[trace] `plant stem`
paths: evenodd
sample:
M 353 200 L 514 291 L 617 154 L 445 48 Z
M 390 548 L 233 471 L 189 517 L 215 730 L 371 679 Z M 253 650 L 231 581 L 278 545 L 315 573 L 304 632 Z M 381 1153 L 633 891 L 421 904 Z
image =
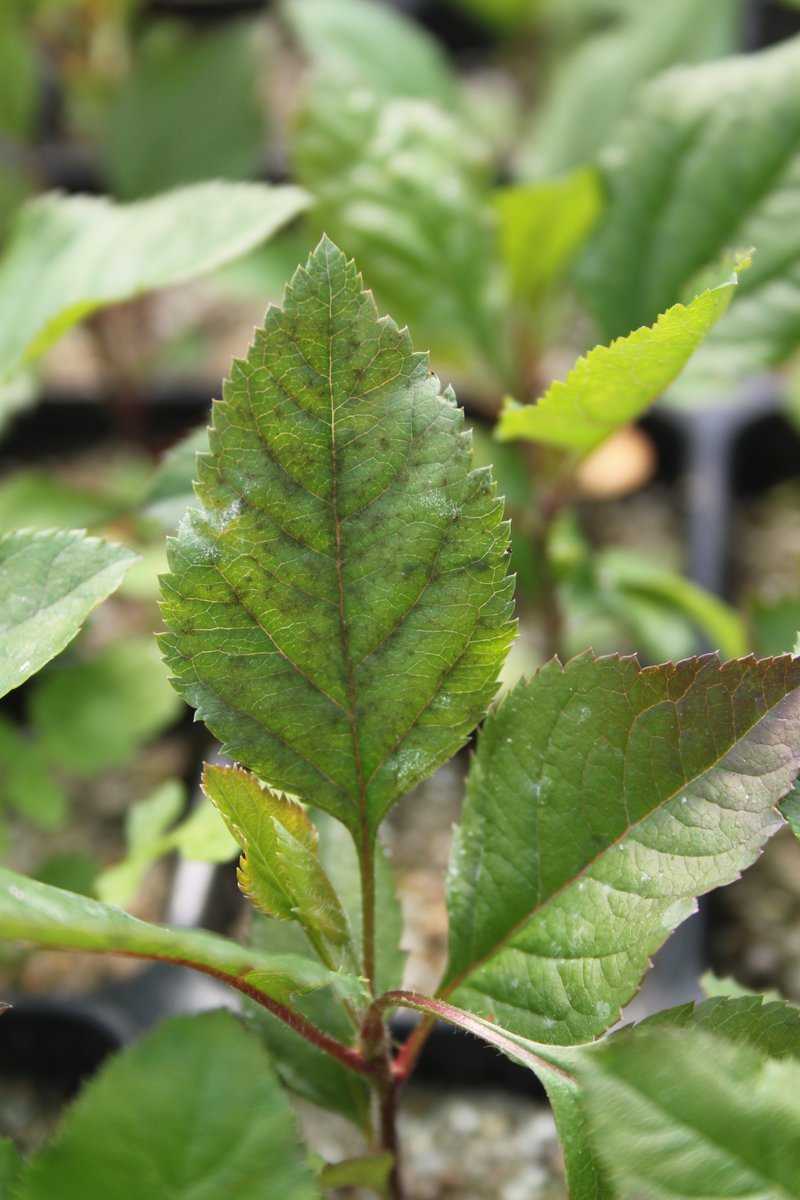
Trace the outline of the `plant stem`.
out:
M 436 1023 L 436 1017 L 428 1011 L 423 1017 L 402 1046 L 395 1060 L 394 1071 L 397 1078 L 402 1082 L 408 1079 L 415 1069 L 417 1061 Z
M 363 974 L 368 984 L 370 994 L 375 996 L 375 850 L 374 837 L 369 830 L 365 829 L 359 854 L 362 904 Z
M 402 1182 L 399 1145 L 397 1133 L 397 1097 L 398 1085 L 396 1080 L 390 1077 L 381 1088 L 379 1095 L 381 1148 L 393 1155 L 393 1163 L 388 1182 L 390 1200 L 404 1200 L 404 1191 Z
M 410 1072 L 405 1067 L 411 1067 L 436 1021 L 440 1019 L 494 1046 L 512 1058 L 536 1071 L 544 1068 L 561 1076 L 569 1082 L 574 1082 L 573 1077 L 561 1062 L 547 1059 L 547 1047 L 530 1048 L 525 1039 L 516 1040 L 512 1035 L 497 1027 L 491 1022 L 454 1006 L 441 999 L 404 991 L 386 992 L 373 1007 L 380 1012 L 391 1008 L 404 1007 L 423 1013 L 424 1017 L 404 1046 L 395 1063 L 394 1070 L 396 1080 L 403 1082 Z M 421 1035 L 418 1040 L 415 1054 L 408 1054 L 410 1062 L 400 1063 L 404 1053 L 417 1034 Z
M 380 1000 L 371 1005 L 366 1014 L 361 1031 L 361 1052 L 364 1060 L 373 1071 L 373 1084 L 378 1100 L 380 1137 L 379 1148 L 392 1154 L 393 1165 L 389 1180 L 389 1195 L 392 1200 L 404 1200 L 400 1163 L 400 1154 L 396 1123 L 397 1109 L 397 1094 L 400 1084 L 392 1061 L 390 1040 Z
M 376 1065 L 367 1061 L 359 1051 L 326 1034 L 300 1013 L 283 1004 L 268 997 L 240 976 L 226 973 L 207 964 L 179 957 L 153 954 L 143 954 L 128 950 L 112 951 L 126 957 L 168 962 L 178 966 L 189 967 L 229 985 L 256 1002 L 307 1040 L 354 1072 L 374 1079 L 376 1075 Z

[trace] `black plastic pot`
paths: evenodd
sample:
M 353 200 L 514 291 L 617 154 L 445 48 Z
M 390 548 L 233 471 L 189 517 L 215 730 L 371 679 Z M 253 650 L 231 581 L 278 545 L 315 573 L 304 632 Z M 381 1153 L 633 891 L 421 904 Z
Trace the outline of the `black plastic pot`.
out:
M 123 1045 L 132 1032 L 119 1016 L 92 1002 L 36 1000 L 22 997 L 0 1020 L 0 1095 L 15 1097 L 15 1089 L 22 1088 L 32 1111 L 49 1114 L 43 1123 L 53 1124 L 61 1108 L 74 1098 L 82 1084 L 96 1072 L 108 1056 Z M 0 1136 L 14 1136 L 29 1132 L 18 1129 L 14 1112 L 0 1103 Z

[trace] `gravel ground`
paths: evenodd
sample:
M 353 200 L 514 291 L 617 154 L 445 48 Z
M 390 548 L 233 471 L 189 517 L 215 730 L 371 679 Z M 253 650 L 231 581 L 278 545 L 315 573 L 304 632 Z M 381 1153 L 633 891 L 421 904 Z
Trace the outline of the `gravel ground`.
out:
M 404 1095 L 398 1124 L 403 1156 L 403 1178 L 408 1200 L 567 1200 L 561 1152 L 551 1112 L 542 1102 L 493 1090 L 460 1089 L 454 1092 L 412 1085 Z M 329 1161 L 364 1152 L 363 1144 L 353 1127 L 308 1105 L 298 1105 L 304 1133 L 316 1151 Z M 353 1191 L 339 1194 L 365 1200 L 372 1194 Z

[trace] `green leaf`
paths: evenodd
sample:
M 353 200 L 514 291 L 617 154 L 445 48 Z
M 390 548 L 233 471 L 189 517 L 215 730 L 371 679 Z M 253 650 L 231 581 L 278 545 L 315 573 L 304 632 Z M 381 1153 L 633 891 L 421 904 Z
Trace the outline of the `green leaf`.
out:
M 739 995 L 719 994 L 698 1004 L 688 1003 L 656 1013 L 635 1026 L 636 1037 L 642 1031 L 657 1027 L 695 1028 L 719 1035 L 732 1042 L 746 1044 L 768 1057 L 777 1058 L 791 1057 L 800 1060 L 800 1008 L 779 999 L 773 1000 L 761 995 L 740 989 Z M 593 1062 L 594 1048 L 588 1054 L 588 1061 Z M 628 1037 L 628 1030 L 613 1036 Z
M 767 1197 L 776 1200 L 800 1197 L 800 1064 L 796 1057 L 769 1058 L 759 1049 L 695 1027 L 663 1028 L 650 1026 L 613 1039 L 592 1056 L 591 1069 L 585 1073 L 586 1099 L 595 1145 L 605 1162 L 621 1200 L 636 1200 L 643 1196 L 673 1200 L 689 1200 L 702 1195 L 716 1198 Z
M 567 1045 L 587 1040 L 609 1028 L 636 990 L 654 952 L 677 925 L 694 911 L 697 895 L 736 879 L 781 823 L 774 808 L 792 786 L 800 764 L 800 661 L 788 658 L 735 661 L 721 666 L 714 655 L 642 669 L 634 658 L 596 658 L 586 653 L 562 668 L 556 659 L 514 690 L 485 723 L 470 774 L 463 818 L 454 846 L 449 887 L 450 955 L 442 995 L 510 1030 L 543 1043 Z
M 415 22 L 388 6 L 368 0 L 289 0 L 286 11 L 291 28 L 315 66 L 350 79 L 352 83 L 384 97 L 404 97 L 438 101 L 446 110 L 458 105 L 459 95 L 456 79 L 436 41 Z
M 80 852 L 65 852 L 51 855 L 38 864 L 31 876 L 38 881 L 61 889 L 87 896 L 94 894 L 96 880 L 99 873 L 99 864 L 91 855 Z
M 273 1057 L 285 1084 L 300 1095 L 323 1108 L 340 1113 L 363 1129 L 369 1123 L 370 1093 L 366 1083 L 259 1007 L 254 1007 L 253 1018 Z M 375 860 L 376 928 L 380 931 L 376 948 L 376 994 L 401 986 L 406 957 L 401 948 L 403 920 L 391 865 L 378 841 Z M 321 861 L 340 897 L 357 945 L 362 941 L 362 904 L 360 874 L 356 848 L 346 829 L 327 813 L 319 812 L 314 815 L 319 831 L 319 852 Z M 314 1024 L 341 1040 L 350 1040 L 353 1032 L 342 1007 L 334 1003 L 324 991 L 301 998 L 296 1005 Z M 266 949 L 307 954 L 311 952 L 299 926 L 259 918 L 254 924 L 256 944 Z
M 524 438 L 586 455 L 618 428 L 637 418 L 668 388 L 729 307 L 737 282 L 736 274 L 730 281 L 701 293 L 689 305 L 677 304 L 661 315 L 653 326 L 645 326 L 607 346 L 598 346 L 580 359 L 564 381 L 555 381 L 536 404 L 522 406 L 507 400 L 496 433 L 501 440 Z
M 783 1000 L 778 990 L 771 989 L 760 993 L 745 987 L 731 977 L 718 977 L 710 971 L 706 971 L 700 978 L 701 991 L 706 998 L 724 997 L 736 999 L 746 997 L 758 996 L 764 1000 Z
M 513 29 L 519 25 L 529 23 L 533 15 L 542 5 L 543 0 L 457 0 L 459 6 L 476 15 L 483 21 L 502 30 Z
M 706 0 L 700 8 L 694 0 L 670 0 L 670 4 L 643 7 L 635 2 L 603 7 L 618 9 L 627 18 L 609 31 L 581 40 L 577 48 L 556 74 L 539 110 L 530 151 L 526 154 L 527 168 L 537 173 L 556 173 L 592 161 L 626 115 L 637 109 L 642 86 L 663 70 L 677 63 L 698 61 L 733 51 L 738 43 L 739 0 Z M 565 7 L 562 0 L 550 5 L 557 10 Z
M 46 194 L 24 206 L 11 232 L 8 248 L 0 266 L 0 379 L 4 379 L 50 347 L 70 327 L 101 306 L 125 300 L 148 291 L 184 282 L 218 267 L 258 245 L 306 208 L 309 199 L 299 188 L 216 182 L 199 184 L 126 206 L 99 197 Z
M 293 996 L 333 985 L 353 995 L 359 995 L 356 980 L 350 981 L 299 955 L 268 955 L 204 931 L 158 926 L 137 919 L 115 907 L 44 884 L 0 867 L 0 938 L 31 942 L 39 946 L 123 954 L 180 963 L 223 978 L 233 986 L 244 982 L 251 990 L 282 1003 Z
M 127 762 L 138 748 L 175 721 L 181 710 L 181 705 L 172 688 L 152 637 L 132 637 L 107 645 L 88 660 L 59 664 L 36 682 L 30 704 L 32 724 L 40 739 L 43 754 L 68 771 L 87 777 Z
M 86 536 L 82 531 L 51 530 L 37 533 L 23 530 L 0 538 L 0 696 L 17 687 L 63 650 L 76 635 L 89 613 L 117 587 L 136 556 L 127 548 Z
M 596 172 L 588 169 L 580 169 L 558 178 L 506 187 L 494 194 L 499 216 L 501 248 L 514 293 L 535 305 L 543 294 L 564 271 L 596 222 L 602 207 L 602 197 Z
M 205 798 L 195 806 L 186 818 L 174 828 L 170 828 L 183 811 L 186 803 L 185 789 L 179 780 L 168 780 L 159 786 L 150 797 L 136 803 L 129 809 L 126 819 L 127 854 L 124 859 L 103 871 L 96 880 L 95 890 L 101 900 L 121 906 L 126 905 L 135 895 L 147 871 L 156 860 L 177 849 L 187 859 L 209 862 L 226 862 L 234 858 L 239 849 L 216 810 Z
M 169 1196 L 171 1200 L 257 1200 L 316 1200 L 320 1194 L 301 1144 L 295 1119 L 265 1053 L 229 1013 L 217 1012 L 170 1020 L 113 1059 L 82 1090 L 47 1147 L 23 1171 L 17 1200 L 102 1200 L 117 1197 Z
M 0 716 L 0 804 L 9 804 L 41 830 L 54 830 L 60 828 L 66 819 L 68 803 L 63 789 L 49 771 L 35 743 L 26 737 L 21 730 Z
M 606 214 L 589 246 L 580 271 L 584 294 L 608 337 L 625 334 L 679 299 L 698 272 L 732 249 L 756 246 L 753 268 L 744 276 L 731 311 L 692 367 L 681 393 L 706 387 L 719 372 L 728 382 L 780 361 L 797 346 L 800 335 L 800 295 L 792 273 L 800 257 L 800 96 L 794 86 L 800 64 L 800 37 L 759 53 L 704 66 L 673 71 L 650 84 L 640 95 L 635 112 L 609 148 L 601 163 L 608 193 Z
M 216 809 L 206 798 L 196 803 L 185 820 L 168 835 L 170 846 L 178 850 L 185 858 L 195 861 L 218 863 L 231 861 L 239 853 L 239 846 L 230 834 L 222 818 Z
M 415 340 L 424 340 L 436 359 L 471 368 L 480 386 L 495 388 L 509 379 L 510 348 L 507 324 L 507 299 L 496 243 L 485 148 L 473 128 L 432 104 L 404 99 L 383 102 L 336 76 L 317 78 L 297 124 L 292 152 L 299 181 L 317 196 L 313 220 L 353 254 L 380 299 L 398 321 L 408 323 Z
M 204 425 L 188 434 L 169 450 L 160 463 L 150 483 L 144 503 L 144 513 L 155 519 L 164 529 L 173 532 L 184 512 L 195 502 L 193 484 L 197 471 L 197 454 L 208 451 L 208 429 Z
M 238 870 L 239 887 L 251 902 L 268 916 L 300 923 L 324 962 L 332 966 L 341 949 L 351 950 L 349 926 L 337 895 L 320 862 L 317 852 L 318 835 L 305 809 L 294 800 L 263 787 L 256 777 L 239 768 L 206 764 L 203 776 L 203 789 L 223 818 L 243 851 Z
M 677 573 L 661 567 L 637 554 L 620 550 L 608 550 L 597 555 L 596 567 L 604 585 L 627 596 L 642 597 L 662 602 L 689 618 L 725 658 L 741 657 L 747 652 L 748 640 L 743 620 L 733 608 Z
M 165 655 L 177 688 L 224 745 L 224 753 L 246 765 L 272 787 L 303 798 L 338 817 L 358 839 L 370 838 L 392 803 L 456 752 L 496 691 L 498 671 L 512 636 L 511 581 L 504 576 L 508 532 L 489 472 L 470 470 L 470 444 L 451 390 L 442 393 L 423 356 L 412 352 L 408 336 L 386 317 L 380 321 L 353 265 L 325 239 L 287 288 L 284 310 L 272 309 L 245 362 L 237 362 L 215 411 L 210 455 L 200 459 L 198 493 L 204 509 L 189 512 L 170 548 L 171 574 L 164 579 Z
M 105 156 L 112 192 L 127 200 L 152 195 L 172 187 L 208 179 L 245 179 L 259 174 L 264 151 L 264 116 L 258 95 L 257 46 L 252 23 L 239 21 L 201 31 L 187 28 L 185 22 L 160 21 L 146 30 L 136 46 L 132 70 L 111 102 L 104 134 Z
M 754 646 L 759 653 L 770 655 L 793 651 L 800 621 L 800 596 L 794 595 L 774 600 L 757 600 L 749 612 Z
M 98 525 L 114 516 L 118 507 L 96 492 L 68 484 L 49 471 L 32 469 L 15 472 L 0 481 L 0 533 L 13 532 L 20 529 L 84 528 Z
M 12 1200 L 12 1189 L 18 1179 L 23 1163 L 22 1158 L 12 1141 L 3 1137 L 0 1141 L 0 1200 Z
M 15 138 L 26 139 L 31 134 L 36 115 L 39 87 L 39 67 L 35 45 L 26 28 L 26 15 L 21 4 L 9 0 L 0 7 L 0 129 Z
M 134 804 L 126 814 L 125 830 L 128 854 L 125 859 L 102 872 L 95 881 L 95 890 L 100 899 L 105 902 L 123 906 L 134 896 L 143 876 L 154 860 L 170 848 L 165 836 L 166 831 L 182 812 L 186 803 L 185 789 L 179 780 L 166 780 L 149 797 Z
M 381 1195 L 385 1195 L 394 1160 L 392 1153 L 380 1153 L 342 1160 L 338 1162 L 325 1165 L 320 1172 L 319 1181 L 323 1190 L 358 1187 L 367 1188 Z

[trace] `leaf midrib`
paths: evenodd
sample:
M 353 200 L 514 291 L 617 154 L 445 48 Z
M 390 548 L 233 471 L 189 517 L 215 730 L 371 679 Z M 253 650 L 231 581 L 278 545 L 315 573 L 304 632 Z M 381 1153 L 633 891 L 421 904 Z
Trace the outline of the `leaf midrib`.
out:
M 715 770 L 732 749 L 753 732 L 796 689 L 790 689 L 773 704 L 702 771 L 686 780 L 640 818 L 630 823 L 578 871 L 547 896 L 538 902 L 516 922 L 493 946 L 455 976 L 453 980 L 440 987 L 435 995 L 439 998 L 447 998 L 473 974 L 502 951 L 524 927 L 561 895 L 587 875 L 592 868 L 629 836 L 632 832 L 671 802 L 685 789 L 694 786 L 711 772 Z M 637 720 L 664 702 L 664 698 L 637 713 Z M 685 697 L 685 693 L 671 702 L 675 705 Z M 773 807 L 780 816 L 777 803 Z
M 334 559 L 338 597 L 338 616 L 340 644 L 345 677 L 345 684 L 348 706 L 345 711 L 350 729 L 356 775 L 357 800 L 360 835 L 360 853 L 365 862 L 369 855 L 369 827 L 367 813 L 366 785 L 364 776 L 357 716 L 357 691 L 355 671 L 351 655 L 345 605 L 345 599 L 342 524 L 338 503 L 338 473 L 336 431 L 336 407 L 334 399 L 333 314 L 333 291 L 330 270 L 330 258 L 326 249 L 325 262 L 328 296 L 328 365 L 327 378 L 330 412 L 331 510 L 334 529 Z

